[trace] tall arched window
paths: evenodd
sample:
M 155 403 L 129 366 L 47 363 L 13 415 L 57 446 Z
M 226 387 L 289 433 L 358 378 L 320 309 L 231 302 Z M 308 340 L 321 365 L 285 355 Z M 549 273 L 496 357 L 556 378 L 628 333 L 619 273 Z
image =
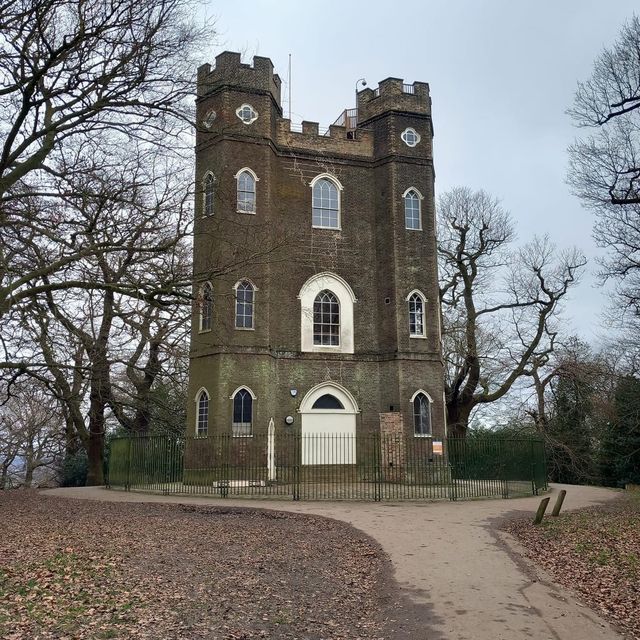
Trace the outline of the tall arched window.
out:
M 201 293 L 200 326 L 200 331 L 207 331 L 211 330 L 212 326 L 213 298 L 212 285 L 208 282 L 202 286 Z
M 408 297 L 410 337 L 425 337 L 426 333 L 426 328 L 424 318 L 425 298 L 418 292 L 412 292 Z
M 431 435 L 431 401 L 424 393 L 419 392 L 414 395 L 413 401 L 414 433 L 417 436 L 422 436 Z
M 236 174 L 237 184 L 237 211 L 244 213 L 256 213 L 256 186 L 257 178 L 253 172 L 249 169 L 244 169 Z
M 340 229 L 340 198 L 338 185 L 333 180 L 326 177 L 321 177 L 312 182 L 312 223 L 313 227 L 336 229 Z
M 342 353 L 354 353 L 354 306 L 357 301 L 355 294 L 347 282 L 337 274 L 322 271 L 312 276 L 302 285 L 298 297 L 301 303 L 300 310 L 301 352 L 317 352 L 330 351 Z
M 213 215 L 214 211 L 214 203 L 215 181 L 213 174 L 207 173 L 204 179 L 203 186 L 203 211 L 205 216 Z
M 241 388 L 236 391 L 232 397 L 233 403 L 232 435 L 237 437 L 244 436 L 252 436 L 252 417 L 253 395 L 247 388 Z
M 245 280 L 240 282 L 236 286 L 236 310 L 235 327 L 239 329 L 254 329 L 254 323 L 255 288 L 249 281 Z
M 313 308 L 313 345 L 332 346 L 339 346 L 340 342 L 340 310 L 338 298 L 329 290 L 323 290 L 315 297 Z
M 196 435 L 201 436 L 206 436 L 208 432 L 209 404 L 209 397 L 206 390 L 202 389 L 198 394 L 196 403 L 197 407 Z
M 422 230 L 421 213 L 421 195 L 413 188 L 404 193 L 405 225 L 406 229 L 415 230 Z

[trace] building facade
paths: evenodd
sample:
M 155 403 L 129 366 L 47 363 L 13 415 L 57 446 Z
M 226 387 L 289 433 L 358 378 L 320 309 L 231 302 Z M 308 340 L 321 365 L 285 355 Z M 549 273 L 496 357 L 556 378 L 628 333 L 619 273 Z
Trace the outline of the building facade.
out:
M 255 56 L 251 65 L 241 63 L 240 54 L 225 52 L 216 57 L 215 67 L 203 64 L 198 73 L 194 277 L 197 299 L 192 318 L 188 435 L 230 434 L 239 438 L 265 433 L 272 417 L 277 431 L 296 433 L 378 433 L 381 412 L 401 415 L 405 434 L 440 439 L 445 435 L 434 207 L 433 128 L 428 84 L 388 78 L 375 90 L 367 88 L 357 93 L 357 110 L 348 110 L 326 131 L 320 131 L 317 123 L 304 121 L 298 129 L 282 116 L 281 83 L 269 59 Z

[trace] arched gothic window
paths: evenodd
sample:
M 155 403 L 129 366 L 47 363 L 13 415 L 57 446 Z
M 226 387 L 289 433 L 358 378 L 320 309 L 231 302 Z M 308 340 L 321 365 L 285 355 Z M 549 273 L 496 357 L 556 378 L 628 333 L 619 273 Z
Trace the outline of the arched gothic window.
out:
M 431 402 L 427 396 L 422 392 L 418 392 L 415 396 L 413 400 L 414 432 L 415 436 L 420 436 L 431 435 Z
M 237 175 L 237 211 L 244 213 L 256 213 L 256 177 L 249 169 L 243 169 Z
M 419 293 L 415 292 L 408 297 L 409 313 L 409 319 L 410 337 L 425 337 L 426 333 L 426 329 L 424 319 L 425 298 Z
M 329 351 L 343 353 L 354 353 L 354 306 L 358 299 L 349 285 L 341 276 L 328 272 L 321 272 L 312 276 L 302 285 L 298 297 L 300 301 L 300 320 L 301 340 L 300 344 L 302 352 L 318 352 Z
M 200 326 L 200 331 L 207 331 L 211 330 L 212 326 L 213 298 L 212 285 L 208 282 L 202 286 L 201 293 Z
M 207 173 L 204 179 L 203 186 L 203 211 L 205 216 L 212 216 L 214 212 L 215 179 L 212 173 Z
M 236 286 L 236 310 L 235 327 L 239 329 L 254 329 L 254 320 L 255 288 L 249 281 L 245 280 L 240 282 Z
M 245 388 L 240 388 L 235 393 L 233 397 L 233 408 L 232 435 L 236 437 L 247 436 L 252 436 L 252 413 L 253 397 L 250 391 Z
M 340 308 L 338 299 L 330 290 L 322 290 L 316 297 L 314 301 L 313 312 L 313 345 L 332 346 L 339 346 L 340 342 Z
M 323 177 L 312 184 L 312 223 L 313 227 L 336 229 L 340 229 L 340 200 L 338 187 L 334 181 L 328 178 Z
M 404 196 L 405 222 L 406 229 L 417 230 L 422 230 L 421 211 L 421 198 L 418 192 L 414 189 L 409 189 Z
M 209 404 L 209 396 L 206 390 L 202 389 L 197 396 L 197 411 L 196 434 L 198 436 L 206 436 L 208 432 Z

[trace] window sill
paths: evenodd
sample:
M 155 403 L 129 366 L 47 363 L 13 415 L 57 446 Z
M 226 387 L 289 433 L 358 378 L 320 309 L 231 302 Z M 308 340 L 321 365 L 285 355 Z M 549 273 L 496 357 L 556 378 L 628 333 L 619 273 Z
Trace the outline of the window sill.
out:
M 198 334 L 204 334 L 209 333 L 213 330 L 211 329 L 199 329 L 198 332 Z
M 433 435 L 431 434 L 418 434 L 414 433 L 414 437 L 417 438 L 429 438 L 429 439 L 433 438 Z
M 232 437 L 235 438 L 252 438 L 253 436 L 253 434 L 243 435 L 245 434 L 232 434 Z
M 243 214 L 256 215 L 256 211 L 250 211 L 236 210 L 236 213 Z
M 235 327 L 235 330 L 244 331 L 255 331 L 255 328 L 251 327 Z
M 415 228 L 405 227 L 406 230 L 411 231 L 423 231 L 422 227 L 418 228 Z
M 313 229 L 319 229 L 337 231 L 342 231 L 342 230 L 341 226 L 336 227 L 313 225 L 312 226 Z
M 410 339 L 427 339 L 427 336 L 423 335 L 414 334 L 410 334 Z

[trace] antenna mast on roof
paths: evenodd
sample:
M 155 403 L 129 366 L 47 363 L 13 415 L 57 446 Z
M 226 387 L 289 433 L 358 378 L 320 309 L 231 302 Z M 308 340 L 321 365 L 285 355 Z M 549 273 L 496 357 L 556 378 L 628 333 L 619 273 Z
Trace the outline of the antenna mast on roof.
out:
M 289 53 L 288 79 L 288 102 L 289 116 L 289 120 L 291 120 L 291 53 Z

